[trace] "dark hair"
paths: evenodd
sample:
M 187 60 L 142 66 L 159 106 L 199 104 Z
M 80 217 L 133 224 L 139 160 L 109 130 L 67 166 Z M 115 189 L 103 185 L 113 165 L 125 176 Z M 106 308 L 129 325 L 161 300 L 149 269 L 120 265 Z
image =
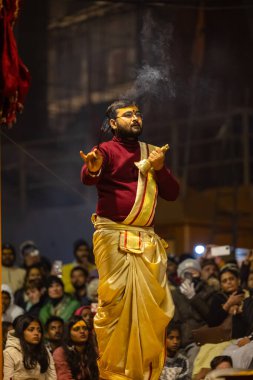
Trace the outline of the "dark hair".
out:
M 60 284 L 58 285 L 62 286 L 62 287 L 64 291 L 64 284 L 62 280 L 58 277 L 54 275 L 50 275 L 47 279 L 46 287 L 48 291 L 49 286 L 50 287 L 55 283 Z
M 85 246 L 89 249 L 90 249 L 89 244 L 83 239 L 79 239 L 75 241 L 73 245 L 73 249 L 74 255 L 80 246 Z
M 222 355 L 214 357 L 210 363 L 210 366 L 212 370 L 216 369 L 218 365 L 222 363 L 223 362 L 227 362 L 231 364 L 231 367 L 233 367 L 233 365 L 232 358 L 229 356 L 225 355 Z
M 87 324 L 81 316 L 72 316 L 65 326 L 65 332 L 63 348 L 65 354 L 66 360 L 71 371 L 72 377 L 77 380 L 81 367 L 85 369 L 86 375 L 85 379 L 94 380 L 98 379 L 98 370 L 96 362 L 97 356 L 94 346 L 91 333 L 89 329 L 89 335 L 88 340 L 85 344 L 84 342 L 85 348 L 84 352 L 79 352 L 74 349 L 74 344 L 71 339 L 71 328 L 79 321 L 83 321 L 88 328 Z
M 11 322 L 7 321 L 3 321 L 2 324 L 2 339 L 3 349 L 5 349 L 5 348 L 7 337 L 8 332 L 10 328 L 13 329 L 13 324 Z
M 2 246 L 2 252 L 4 249 L 8 249 L 11 250 L 14 256 L 16 257 L 16 251 L 13 245 L 9 243 L 3 243 Z
M 45 331 L 48 331 L 49 327 L 52 322 L 57 322 L 55 321 L 62 323 L 64 326 L 64 320 L 61 318 L 57 316 L 52 316 L 48 318 L 44 326 L 45 327 Z
M 87 278 L 88 278 L 89 274 L 88 270 L 83 267 L 79 266 L 75 266 L 71 271 L 70 273 L 70 277 L 71 277 L 74 271 L 82 271 L 84 276 Z
M 167 336 L 173 331 L 175 330 L 178 331 L 180 336 L 181 336 L 181 326 L 179 322 L 171 321 L 168 326 L 167 329 Z
M 120 99 L 122 100 L 117 100 L 113 102 L 113 103 L 109 105 L 106 111 L 106 115 L 101 128 L 101 131 L 106 132 L 110 130 L 114 135 L 114 131 L 110 126 L 110 122 L 109 124 L 110 119 L 115 119 L 117 115 L 116 110 L 122 108 L 132 106 L 137 106 L 137 105 L 134 100 L 128 99 Z
M 220 270 L 219 275 L 220 280 L 221 278 L 221 276 L 225 273 L 229 272 L 233 274 L 235 277 L 239 279 L 240 277 L 240 272 L 238 266 L 236 264 L 230 263 L 231 264 L 227 264 L 223 266 Z
M 38 289 L 40 291 L 45 287 L 42 281 L 38 279 L 33 279 L 35 280 L 30 280 L 27 282 L 26 283 L 24 287 L 25 292 L 30 289 Z
M 43 267 L 41 263 L 38 263 L 34 264 L 26 268 L 26 272 L 24 280 L 24 285 L 25 285 L 28 279 L 30 271 L 33 269 L 38 269 L 40 271 L 42 278 L 42 282 L 45 278 L 45 273 L 43 272 L 45 272 Z
M 23 355 L 23 362 L 25 369 L 34 369 L 39 362 L 40 368 L 40 372 L 45 373 L 49 366 L 49 356 L 44 344 L 43 339 L 43 328 L 41 323 L 39 319 L 29 314 L 24 314 L 17 319 L 14 326 L 15 332 L 15 337 L 19 338 L 22 351 Z M 32 322 L 37 322 L 40 327 L 42 335 L 41 339 L 39 343 L 35 345 L 33 345 L 25 341 L 24 336 L 24 332 Z

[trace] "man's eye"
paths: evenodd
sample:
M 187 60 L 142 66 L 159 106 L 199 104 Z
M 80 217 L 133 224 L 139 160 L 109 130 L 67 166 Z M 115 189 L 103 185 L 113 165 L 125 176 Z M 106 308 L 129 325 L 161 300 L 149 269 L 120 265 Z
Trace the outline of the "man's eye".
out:
M 126 114 L 125 112 L 123 116 L 126 117 L 132 117 L 132 112 L 126 112 Z

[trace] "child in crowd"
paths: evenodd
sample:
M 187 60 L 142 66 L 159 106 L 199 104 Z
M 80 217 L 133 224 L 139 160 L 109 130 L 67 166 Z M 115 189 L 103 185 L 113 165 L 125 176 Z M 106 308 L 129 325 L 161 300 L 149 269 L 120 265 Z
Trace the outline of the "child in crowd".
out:
M 189 380 L 190 378 L 189 367 L 189 363 L 187 358 L 179 351 L 181 340 L 181 330 L 179 325 L 172 321 L 169 325 L 167 331 L 167 337 L 166 341 L 167 355 L 164 368 L 160 377 L 160 380 L 178 380 L 176 379 L 185 380 Z
M 98 380 L 98 370 L 96 362 L 97 356 L 94 347 L 91 334 L 88 326 L 81 316 L 73 316 L 66 325 L 66 332 L 63 344 L 54 351 L 53 356 L 55 363 L 57 375 L 57 380 Z
M 50 380 L 55 380 L 57 379 L 53 360 L 51 355 L 43 343 L 43 331 L 41 323 L 38 319 L 28 314 L 17 317 L 14 323 L 14 329 L 8 333 L 6 347 L 4 351 L 4 357 L 3 380 L 27 379 Z
M 53 353 L 55 349 L 61 345 L 62 343 L 63 338 L 64 322 L 62 318 L 55 316 L 51 316 L 47 321 L 45 325 L 45 331 L 46 345 L 50 352 Z
M 226 355 L 222 355 L 214 357 L 210 363 L 210 366 L 212 370 L 217 369 L 233 368 L 233 363 L 231 357 Z

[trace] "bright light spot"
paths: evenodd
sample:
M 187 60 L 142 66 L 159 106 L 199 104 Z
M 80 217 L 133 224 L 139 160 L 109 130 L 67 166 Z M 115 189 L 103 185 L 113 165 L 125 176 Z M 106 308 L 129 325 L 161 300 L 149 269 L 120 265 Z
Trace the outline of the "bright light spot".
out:
M 194 248 L 195 253 L 199 255 L 202 255 L 204 253 L 205 249 L 206 248 L 202 245 L 196 245 Z

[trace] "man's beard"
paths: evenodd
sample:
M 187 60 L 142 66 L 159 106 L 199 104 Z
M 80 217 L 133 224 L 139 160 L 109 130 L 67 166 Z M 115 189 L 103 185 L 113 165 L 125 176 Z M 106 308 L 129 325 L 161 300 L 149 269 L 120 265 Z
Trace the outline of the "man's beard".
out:
M 125 130 L 120 128 L 116 129 L 116 136 L 124 139 L 125 138 L 131 138 L 138 139 L 142 132 L 142 126 L 138 123 L 136 123 L 131 126 L 130 130 Z M 139 127 L 137 131 L 137 129 L 131 129 L 135 126 L 137 126 Z

